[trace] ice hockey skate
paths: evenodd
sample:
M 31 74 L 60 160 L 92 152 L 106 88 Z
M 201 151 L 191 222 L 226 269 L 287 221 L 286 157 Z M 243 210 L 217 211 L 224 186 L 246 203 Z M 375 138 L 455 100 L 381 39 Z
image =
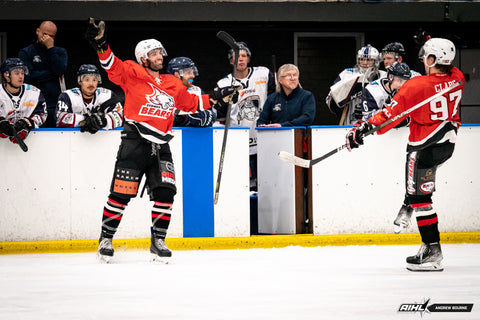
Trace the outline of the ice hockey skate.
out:
M 422 244 L 417 254 L 418 255 L 407 257 L 406 261 L 407 263 L 407 269 L 411 271 L 443 271 L 443 267 L 441 264 L 443 257 L 440 245 L 439 243 L 433 243 L 429 244 Z
M 103 234 L 102 234 L 99 240 L 99 245 L 97 251 L 97 256 L 100 262 L 109 263 L 110 259 L 113 257 L 114 251 L 112 243 L 113 238 L 108 238 L 103 236 Z
M 154 234 L 152 234 L 151 241 L 150 254 L 151 252 L 151 261 L 154 262 L 158 262 L 166 264 L 168 264 L 171 258 L 172 254 L 171 250 L 167 247 L 163 239 L 157 237 L 156 238 Z
M 404 204 L 401 208 L 395 220 L 394 221 L 394 234 L 398 234 L 404 231 L 410 226 L 410 222 L 413 210 L 411 207 Z

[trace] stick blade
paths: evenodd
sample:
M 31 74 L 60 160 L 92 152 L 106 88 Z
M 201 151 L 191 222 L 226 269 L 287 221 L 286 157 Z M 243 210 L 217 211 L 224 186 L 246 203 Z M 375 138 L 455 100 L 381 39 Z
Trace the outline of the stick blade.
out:
M 311 165 L 311 160 L 309 160 L 297 157 L 285 151 L 281 151 L 278 153 L 278 157 L 282 160 L 288 163 L 294 164 L 294 165 L 306 168 L 309 168 Z

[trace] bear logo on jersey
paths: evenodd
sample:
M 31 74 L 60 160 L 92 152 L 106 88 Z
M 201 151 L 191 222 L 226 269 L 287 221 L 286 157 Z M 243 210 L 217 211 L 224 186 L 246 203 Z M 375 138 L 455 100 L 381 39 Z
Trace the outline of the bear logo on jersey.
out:
M 257 95 L 253 95 L 255 96 L 250 96 L 238 103 L 238 106 L 239 110 L 237 118 L 238 122 L 239 122 L 244 119 L 251 121 L 255 121 L 258 117 L 260 113 L 259 107 L 259 103 L 260 97 Z
M 154 91 L 150 94 L 145 95 L 145 97 L 148 102 L 140 108 L 139 115 L 159 118 L 166 119 L 171 116 L 174 109 L 174 99 L 169 95 L 163 91 L 160 90 L 151 84 L 149 84 Z

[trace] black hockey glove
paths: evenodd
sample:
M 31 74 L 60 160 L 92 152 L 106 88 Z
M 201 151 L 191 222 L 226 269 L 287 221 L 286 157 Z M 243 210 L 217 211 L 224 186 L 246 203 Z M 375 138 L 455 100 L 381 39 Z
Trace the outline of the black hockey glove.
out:
M 428 34 L 428 32 L 420 28 L 420 29 L 417 30 L 413 37 L 415 43 L 420 47 L 422 47 L 425 43 L 427 41 L 432 37 Z
M 89 18 L 89 22 L 84 36 L 85 38 L 97 52 L 101 53 L 105 52 L 108 48 L 108 44 L 106 40 L 106 36 L 105 21 L 100 21 L 97 26 L 94 18 Z
M 232 86 L 222 87 L 223 88 L 218 87 L 214 88 L 209 94 L 209 98 L 216 101 L 220 101 L 222 100 L 225 102 L 235 104 L 238 100 L 238 92 L 243 89 L 242 85 L 233 86 L 232 84 Z
M 19 138 L 23 140 L 27 137 L 30 131 L 34 128 L 35 128 L 35 124 L 33 120 L 28 118 L 21 118 L 15 123 L 14 127 L 17 133 Z M 10 139 L 13 143 L 17 143 L 17 141 L 14 137 L 10 137 Z
M 374 128 L 372 124 L 368 122 L 364 122 L 363 120 L 360 120 L 355 123 L 353 127 L 348 133 L 346 137 L 346 145 L 348 150 L 350 151 L 355 148 L 358 148 L 359 146 L 364 144 L 363 139 L 366 133 Z
M 13 136 L 13 125 L 7 120 L 4 117 L 0 117 L 0 135 L 3 135 L 4 138 Z
M 80 129 L 81 132 L 89 132 L 92 134 L 94 134 L 99 131 L 99 129 L 104 127 L 107 125 L 107 121 L 105 115 L 101 113 L 94 113 L 90 115 L 85 115 L 85 119 L 82 121 Z

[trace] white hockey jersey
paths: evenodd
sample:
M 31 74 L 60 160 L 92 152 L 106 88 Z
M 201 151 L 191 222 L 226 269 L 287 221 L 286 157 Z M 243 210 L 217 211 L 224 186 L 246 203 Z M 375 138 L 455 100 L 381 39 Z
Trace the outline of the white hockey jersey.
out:
M 44 97 L 40 90 L 33 85 L 25 84 L 22 85 L 18 94 L 14 95 L 10 94 L 6 89 L 5 84 L 0 87 L 0 116 L 4 117 L 12 123 L 16 123 L 20 118 L 29 118 L 33 120 L 35 124 L 35 128 L 39 128 L 45 121 L 47 117 L 46 104 Z
M 370 83 L 365 87 L 364 93 L 362 97 L 362 120 L 366 121 L 389 104 L 396 93 L 396 91 L 391 93 L 387 90 L 386 86 L 389 80 L 385 77 L 383 77 Z M 415 71 L 411 70 L 411 78 L 413 78 L 422 75 Z
M 93 111 L 93 109 L 101 105 L 105 102 L 117 96 L 109 89 L 98 87 L 93 98 L 88 104 L 83 98 L 80 88 L 75 88 L 67 90 L 60 94 L 57 104 L 56 111 L 56 123 L 57 127 L 67 128 L 80 127 L 80 122 L 85 119 L 85 115 Z M 120 102 L 115 101 L 105 109 L 105 115 L 107 122 L 105 129 L 111 129 L 123 126 L 123 108 Z
M 360 72 L 358 68 L 347 68 L 341 72 L 337 78 L 334 82 L 335 83 L 354 77 L 359 77 L 359 80 L 353 88 L 349 87 L 348 90 L 352 89 L 351 94 L 349 98 L 349 102 L 345 105 L 338 106 L 335 102 L 332 102 L 332 96 L 331 92 L 327 95 L 326 102 L 327 105 L 335 114 L 338 109 L 348 108 L 346 111 L 344 122 L 340 124 L 347 125 L 351 125 L 361 118 L 356 116 L 357 113 L 360 114 L 362 109 L 361 104 L 361 99 L 365 88 L 368 83 L 377 79 L 381 78 L 386 77 L 387 73 L 381 70 L 378 70 L 374 73 L 365 75 Z
M 230 126 L 242 126 L 250 128 L 249 137 L 250 154 L 257 154 L 257 136 L 255 128 L 258 119 L 269 92 L 269 85 L 274 85 L 273 77 L 268 68 L 260 66 L 258 67 L 249 67 L 248 75 L 243 79 L 236 79 L 236 81 L 241 83 L 244 87 L 239 93 L 237 104 L 232 104 L 230 118 Z M 220 87 L 230 86 L 232 83 L 232 74 L 230 74 L 217 82 L 217 86 Z

